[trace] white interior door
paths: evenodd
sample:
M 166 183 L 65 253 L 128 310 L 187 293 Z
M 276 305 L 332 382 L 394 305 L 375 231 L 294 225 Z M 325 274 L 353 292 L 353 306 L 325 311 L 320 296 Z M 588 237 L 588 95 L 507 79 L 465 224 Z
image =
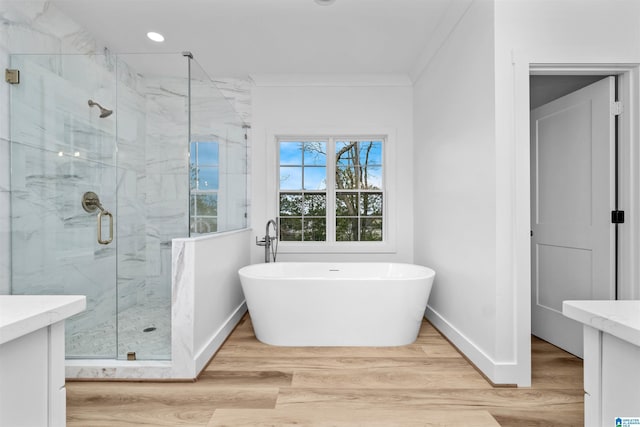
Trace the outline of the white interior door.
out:
M 537 336 L 580 357 L 583 353 L 582 325 L 561 315 L 563 300 L 613 299 L 615 295 L 615 227 L 611 222 L 611 212 L 615 206 L 615 116 L 614 112 L 615 80 L 612 76 L 606 78 L 533 110 L 531 117 L 532 272 L 532 333 Z

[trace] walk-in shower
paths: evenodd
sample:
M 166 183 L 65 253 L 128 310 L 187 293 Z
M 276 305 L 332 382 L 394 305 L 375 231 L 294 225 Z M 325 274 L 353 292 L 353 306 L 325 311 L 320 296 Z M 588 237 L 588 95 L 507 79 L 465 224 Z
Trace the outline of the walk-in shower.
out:
M 246 227 L 246 143 L 244 123 L 192 56 L 181 54 L 147 54 L 105 55 L 10 55 L 10 67 L 20 71 L 20 83 L 10 87 L 11 216 L 11 294 L 78 294 L 87 296 L 88 310 L 66 322 L 66 353 L 68 359 L 171 361 L 171 239 Z

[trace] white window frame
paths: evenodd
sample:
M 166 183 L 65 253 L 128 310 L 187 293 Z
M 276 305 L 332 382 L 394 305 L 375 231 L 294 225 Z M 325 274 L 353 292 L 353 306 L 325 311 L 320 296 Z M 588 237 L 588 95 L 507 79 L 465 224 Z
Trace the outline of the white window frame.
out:
M 266 159 L 266 173 L 273 179 L 267 179 L 267 217 L 272 218 L 278 217 L 279 199 L 279 141 L 287 141 L 347 140 L 383 140 L 383 214 L 383 241 L 355 241 L 341 242 L 335 241 L 335 188 L 327 188 L 327 212 L 334 212 L 331 216 L 327 215 L 327 240 L 319 242 L 309 241 L 285 241 L 279 242 L 279 252 L 284 253 L 396 253 L 397 220 L 395 183 L 396 169 L 396 129 L 374 127 L 363 129 L 275 129 L 267 131 L 268 149 Z M 335 164 L 327 159 L 327 176 L 335 173 Z

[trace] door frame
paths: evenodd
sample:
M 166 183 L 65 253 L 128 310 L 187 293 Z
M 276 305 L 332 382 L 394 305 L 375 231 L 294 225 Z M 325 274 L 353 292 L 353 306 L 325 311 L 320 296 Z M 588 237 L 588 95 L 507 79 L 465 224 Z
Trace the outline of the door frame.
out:
M 516 363 L 518 367 L 518 384 L 522 386 L 531 385 L 531 260 L 530 237 L 531 224 L 530 211 L 531 198 L 530 189 L 530 90 L 529 75 L 618 75 L 618 98 L 623 104 L 623 111 L 618 122 L 618 173 L 619 187 L 618 192 L 619 208 L 628 212 L 623 225 L 619 228 L 618 245 L 618 299 L 640 299 L 639 268 L 632 261 L 640 256 L 640 214 L 640 175 L 639 112 L 640 64 L 620 63 L 599 63 L 587 62 L 563 63 L 552 61 L 542 61 L 514 52 L 512 58 L 514 77 L 513 96 L 514 108 L 513 113 L 514 147 L 510 150 L 513 162 L 512 179 L 512 255 L 514 262 L 513 280 L 515 284 L 514 297 Z
M 623 111 L 618 120 L 618 204 L 620 209 L 627 211 L 624 224 L 619 225 L 618 244 L 618 299 L 640 299 L 640 287 L 635 280 L 639 273 L 636 263 L 631 262 L 634 254 L 640 253 L 640 236 L 638 232 L 639 221 L 637 215 L 629 214 L 639 212 L 640 200 L 640 159 L 638 155 L 638 144 L 633 144 L 638 134 L 638 123 L 633 121 L 633 117 L 638 114 L 637 107 L 637 99 L 634 99 L 633 86 L 637 88 L 640 66 L 617 66 L 609 64 L 568 65 L 530 64 L 529 75 L 600 75 L 604 77 L 610 75 L 618 75 L 618 98 L 623 106 Z

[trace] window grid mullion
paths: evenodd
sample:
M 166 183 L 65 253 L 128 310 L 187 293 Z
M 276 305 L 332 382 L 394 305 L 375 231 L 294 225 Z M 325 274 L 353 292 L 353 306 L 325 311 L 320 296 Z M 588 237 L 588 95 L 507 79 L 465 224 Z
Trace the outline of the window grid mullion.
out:
M 195 167 L 195 187 L 192 192 L 193 196 L 192 198 L 193 208 L 194 212 L 193 213 L 194 222 L 196 221 L 198 214 L 198 210 L 196 201 L 197 199 L 196 193 L 199 186 L 200 173 L 199 168 L 199 158 L 198 156 L 199 144 L 195 142 L 195 159 L 194 163 Z
M 305 143 L 304 141 L 300 143 L 302 144 L 301 163 L 300 168 L 301 166 L 301 181 L 302 191 L 303 193 L 306 189 L 305 182 L 305 147 L 306 141 Z
M 301 174 L 301 192 L 300 190 L 302 206 L 300 206 L 301 212 L 300 211 L 301 219 L 300 224 L 301 228 L 300 231 L 301 241 L 306 241 L 305 236 L 305 213 L 304 211 L 305 193 L 305 147 L 306 141 L 301 141 L 301 162 L 300 166 Z
M 327 140 L 326 167 L 327 174 L 326 185 L 326 198 L 327 202 L 326 211 L 326 241 L 332 243 L 336 241 L 336 189 L 335 176 L 336 172 L 335 143 L 335 138 L 332 137 Z
M 305 200 L 306 192 L 304 188 L 304 153 L 303 151 L 303 155 L 302 178 L 302 186 L 303 188 L 301 192 L 302 200 L 301 198 L 302 204 L 300 208 L 301 208 L 301 237 L 302 241 L 306 241 L 305 236 L 305 222 L 306 218 L 305 211 Z
M 361 241 L 361 228 L 362 218 L 361 214 L 362 204 L 362 200 L 360 188 L 358 188 L 358 197 L 357 195 L 358 203 L 358 209 L 356 213 L 357 217 L 357 221 L 358 227 L 357 232 L 356 241 Z M 360 185 L 358 182 L 358 187 L 360 187 Z

